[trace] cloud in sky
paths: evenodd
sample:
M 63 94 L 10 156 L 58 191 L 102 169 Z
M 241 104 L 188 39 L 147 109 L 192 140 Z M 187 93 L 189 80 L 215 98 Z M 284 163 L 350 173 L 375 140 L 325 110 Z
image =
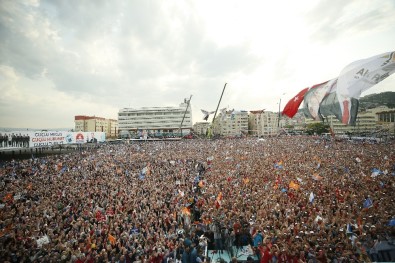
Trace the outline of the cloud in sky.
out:
M 264 108 L 276 111 L 280 97 L 284 101 L 292 97 L 303 88 L 336 77 L 344 66 L 353 61 L 393 50 L 395 41 L 395 4 L 393 0 L 317 1 L 211 1 L 129 1 L 125 0 L 101 1 L 24 1 L 4 0 L 0 6 L 0 33 L 2 37 L 0 44 L 0 126 L 41 128 L 74 127 L 74 115 L 93 115 L 116 119 L 118 110 L 125 107 L 162 106 L 175 106 L 192 94 L 193 123 L 202 119 L 200 109 L 215 110 L 224 84 L 228 83 L 221 105 L 237 109 L 251 110 Z M 395 90 L 395 80 L 392 76 L 368 91 Z

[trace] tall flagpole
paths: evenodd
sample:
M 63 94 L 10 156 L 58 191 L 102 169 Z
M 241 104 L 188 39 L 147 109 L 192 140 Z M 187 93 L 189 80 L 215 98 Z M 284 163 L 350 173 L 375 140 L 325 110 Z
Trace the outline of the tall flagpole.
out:
M 184 112 L 184 114 L 181 122 L 180 127 L 179 129 L 181 133 L 181 138 L 182 136 L 182 125 L 187 111 L 189 107 L 192 96 L 193 95 L 190 95 L 190 99 L 188 101 L 186 109 Z
M 222 91 L 217 107 L 213 117 L 211 126 L 213 129 L 214 122 L 218 109 L 224 93 L 227 83 L 225 83 L 225 84 Z

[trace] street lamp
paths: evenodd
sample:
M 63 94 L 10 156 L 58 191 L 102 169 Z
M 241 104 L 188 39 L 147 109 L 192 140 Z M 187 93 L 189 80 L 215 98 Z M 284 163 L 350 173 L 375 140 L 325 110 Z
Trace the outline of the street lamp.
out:
M 278 121 L 278 129 L 280 127 L 280 123 L 281 113 L 281 96 L 279 102 L 279 106 Z M 287 93 L 283 93 L 282 96 L 286 94 Z

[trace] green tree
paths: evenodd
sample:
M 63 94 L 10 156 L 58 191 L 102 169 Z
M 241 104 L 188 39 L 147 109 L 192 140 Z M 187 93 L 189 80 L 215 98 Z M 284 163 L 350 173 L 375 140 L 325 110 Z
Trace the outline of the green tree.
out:
M 321 122 L 317 123 L 312 123 L 307 125 L 306 131 L 309 135 L 318 134 L 316 135 L 321 135 L 323 133 L 328 133 L 330 129 L 329 125 Z

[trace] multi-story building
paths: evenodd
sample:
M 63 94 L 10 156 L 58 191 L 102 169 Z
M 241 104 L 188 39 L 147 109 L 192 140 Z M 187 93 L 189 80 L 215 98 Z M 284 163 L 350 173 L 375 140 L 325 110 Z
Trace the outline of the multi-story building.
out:
M 383 132 L 383 134 L 395 136 L 395 109 L 385 109 L 387 110 L 380 111 L 376 113 L 378 120 L 378 124 Z
M 206 135 L 207 133 L 208 127 L 209 129 L 210 123 L 208 122 L 196 122 L 193 126 L 193 130 L 195 134 L 200 135 Z
M 128 133 L 132 135 L 136 135 L 140 133 L 145 134 L 179 133 L 186 134 L 190 133 L 192 126 L 192 115 L 191 106 L 187 98 L 183 100 L 185 101 L 178 106 L 180 107 L 153 107 L 131 108 L 124 108 L 119 110 L 118 119 L 119 129 L 120 133 Z M 182 122 L 182 128 L 180 126 Z
M 111 119 L 107 119 L 102 117 L 92 116 L 79 115 L 75 116 L 75 131 L 92 132 L 104 132 L 106 133 L 106 137 L 116 137 L 117 135 L 118 129 L 118 125 L 117 120 Z
M 346 134 L 365 135 L 371 135 L 383 129 L 391 129 L 392 127 L 391 122 L 394 123 L 394 110 L 389 108 L 385 106 L 382 106 L 371 109 L 368 109 L 364 111 L 358 112 L 355 125 L 346 125 L 342 123 L 334 116 L 329 116 L 325 118 L 324 123 L 328 124 L 332 129 L 335 134 L 340 135 Z M 310 119 L 306 119 L 306 124 L 318 122 Z
M 248 133 L 248 111 L 232 111 L 227 113 L 220 113 L 218 117 L 214 119 L 213 127 L 213 131 L 214 135 L 229 136 L 236 136 Z
M 254 135 L 261 136 L 270 136 L 278 134 L 279 130 L 279 128 L 283 127 L 285 123 L 285 121 L 280 121 L 279 123 L 279 117 L 278 112 L 262 111 L 251 111 L 251 113 L 249 116 L 250 133 Z
M 108 123 L 107 130 L 109 131 L 110 137 L 117 137 L 119 129 L 118 131 L 118 121 L 115 119 L 108 119 L 107 125 Z

